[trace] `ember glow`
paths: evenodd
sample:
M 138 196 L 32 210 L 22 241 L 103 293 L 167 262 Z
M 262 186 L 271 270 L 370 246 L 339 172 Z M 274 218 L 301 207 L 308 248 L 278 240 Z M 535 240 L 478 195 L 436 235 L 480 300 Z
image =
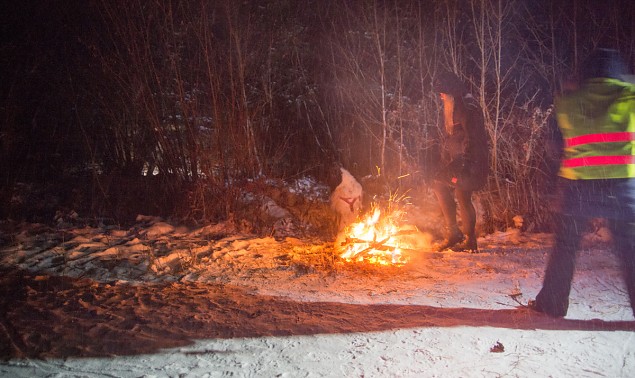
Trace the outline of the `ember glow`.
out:
M 404 249 L 410 249 L 414 247 L 408 237 L 417 231 L 410 226 L 400 226 L 404 212 L 399 210 L 389 210 L 382 212 L 379 207 L 375 206 L 368 215 L 364 216 L 362 220 L 345 228 L 336 242 L 336 248 L 341 252 L 340 257 L 347 261 L 365 262 L 384 265 L 395 264 L 399 265 L 407 263 L 409 259 L 404 253 Z

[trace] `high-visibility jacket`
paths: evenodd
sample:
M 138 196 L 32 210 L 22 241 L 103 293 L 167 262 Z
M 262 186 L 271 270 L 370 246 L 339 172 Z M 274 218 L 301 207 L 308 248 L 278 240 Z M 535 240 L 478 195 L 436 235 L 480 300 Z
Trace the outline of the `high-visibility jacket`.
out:
M 635 178 L 635 85 L 615 79 L 603 78 L 595 78 L 586 81 L 581 89 L 556 101 L 556 111 L 558 123 L 564 138 L 564 151 L 559 176 L 572 180 L 630 178 Z

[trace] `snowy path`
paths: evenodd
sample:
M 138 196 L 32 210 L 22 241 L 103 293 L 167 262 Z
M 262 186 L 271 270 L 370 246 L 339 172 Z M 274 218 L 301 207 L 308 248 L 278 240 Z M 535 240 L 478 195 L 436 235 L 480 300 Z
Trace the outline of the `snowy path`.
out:
M 538 292 L 551 236 L 499 233 L 480 240 L 483 253 L 420 253 L 403 267 L 368 267 L 334 261 L 329 244 L 296 239 L 277 240 L 206 230 L 181 230 L 157 221 L 145 227 L 128 230 L 78 229 L 40 231 L 24 230 L 0 250 L 1 273 L 0 350 L 6 361 L 0 364 L 0 376 L 173 377 L 279 376 L 350 377 L 489 377 L 496 376 L 635 377 L 635 323 L 615 259 L 604 245 L 586 248 L 580 253 L 568 317 L 555 320 L 519 307 L 512 296 L 524 303 Z

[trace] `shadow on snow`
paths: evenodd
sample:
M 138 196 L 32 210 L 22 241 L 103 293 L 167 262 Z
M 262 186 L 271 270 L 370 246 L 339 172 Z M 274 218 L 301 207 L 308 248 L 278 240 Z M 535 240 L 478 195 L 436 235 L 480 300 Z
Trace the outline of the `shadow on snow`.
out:
M 428 306 L 377 304 L 365 305 L 328 302 L 297 302 L 285 298 L 250 294 L 243 288 L 219 284 L 183 283 L 141 284 L 101 283 L 90 280 L 56 276 L 35 275 L 24 271 L 1 269 L 0 274 L 0 358 L 50 358 L 112 356 L 156 353 L 161 349 L 191 345 L 194 340 L 372 332 L 411 328 L 434 327 L 492 327 L 527 330 L 635 331 L 635 321 L 614 321 L 554 319 L 522 308 L 498 310 L 459 308 L 440 308 Z

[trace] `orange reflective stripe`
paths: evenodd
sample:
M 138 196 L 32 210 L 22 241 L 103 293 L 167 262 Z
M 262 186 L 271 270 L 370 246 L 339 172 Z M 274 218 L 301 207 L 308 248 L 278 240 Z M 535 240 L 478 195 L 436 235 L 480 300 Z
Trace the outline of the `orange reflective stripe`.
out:
M 631 155 L 625 155 L 621 156 L 596 156 L 576 158 L 566 159 L 562 161 L 563 167 L 571 168 L 576 167 L 590 166 L 609 165 L 616 165 L 635 164 L 635 156 Z
M 566 146 L 569 147 L 585 144 L 594 143 L 624 142 L 635 141 L 635 132 L 614 132 L 612 133 L 606 133 L 590 134 L 584 135 L 568 138 L 565 141 Z

